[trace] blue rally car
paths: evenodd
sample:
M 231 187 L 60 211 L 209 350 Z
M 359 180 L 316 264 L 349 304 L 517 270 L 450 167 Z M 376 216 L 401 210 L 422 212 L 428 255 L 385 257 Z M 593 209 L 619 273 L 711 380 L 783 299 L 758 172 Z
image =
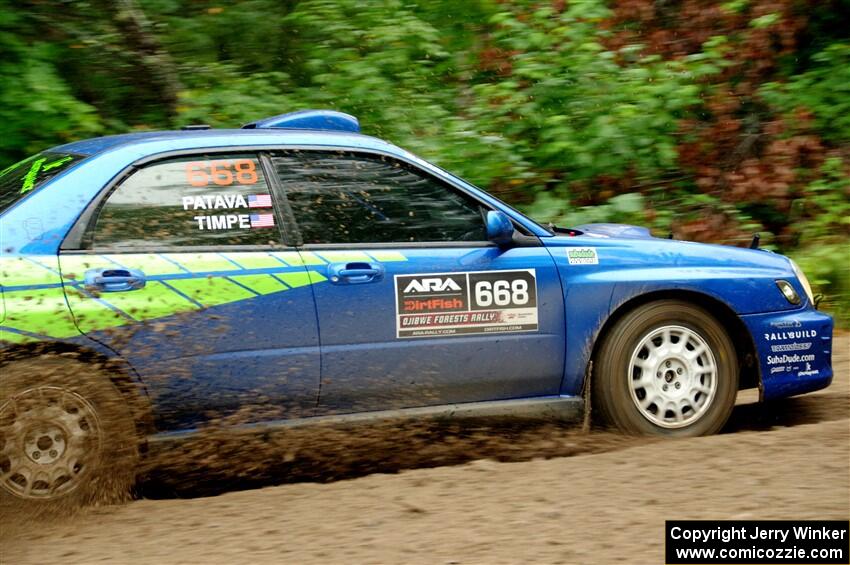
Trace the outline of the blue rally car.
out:
M 460 415 L 577 417 L 590 397 L 595 416 L 624 432 L 673 436 L 710 435 L 724 426 L 740 389 L 757 387 L 763 400 L 823 389 L 831 380 L 831 317 L 817 311 L 805 276 L 790 259 L 772 252 L 658 239 L 636 226 L 597 224 L 565 229 L 542 226 L 474 186 L 386 142 L 360 134 L 356 118 L 332 111 L 302 111 L 261 120 L 237 130 L 211 130 L 201 125 L 174 132 L 148 132 L 97 138 L 55 147 L 0 172 L 0 344 L 0 494 L 45 501 L 83 495 L 110 482 L 127 486 L 146 443 L 195 431 L 212 417 L 243 415 L 233 422 L 269 426 L 359 417 Z

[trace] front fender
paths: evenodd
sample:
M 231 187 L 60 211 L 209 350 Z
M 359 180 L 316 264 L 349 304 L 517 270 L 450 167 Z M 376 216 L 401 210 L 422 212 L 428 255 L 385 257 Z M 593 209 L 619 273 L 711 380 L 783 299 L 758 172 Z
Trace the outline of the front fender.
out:
M 586 370 L 601 332 L 612 316 L 629 303 L 649 295 L 661 297 L 688 295 L 704 297 L 706 302 L 723 304 L 737 316 L 756 313 L 800 310 L 806 305 L 792 306 L 776 287 L 775 280 L 781 278 L 798 285 L 787 259 L 771 253 L 662 240 L 626 240 L 577 237 L 573 238 L 554 238 L 544 241 L 558 268 L 564 288 L 567 327 L 566 334 L 566 361 L 560 394 L 579 395 L 582 391 Z M 589 250 L 581 261 L 568 259 L 568 250 Z

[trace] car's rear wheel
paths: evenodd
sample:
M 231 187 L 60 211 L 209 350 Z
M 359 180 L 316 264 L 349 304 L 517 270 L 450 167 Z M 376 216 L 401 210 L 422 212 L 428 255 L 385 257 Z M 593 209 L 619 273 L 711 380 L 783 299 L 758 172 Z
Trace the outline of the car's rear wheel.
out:
M 123 396 L 105 373 L 95 367 L 59 357 L 50 356 L 11 362 L 3 366 L 0 378 L 0 496 L 9 501 L 25 502 L 32 507 L 59 504 L 77 506 L 95 501 L 114 502 L 127 497 L 133 481 L 138 455 L 138 443 L 132 414 Z
M 596 355 L 592 381 L 592 398 L 594 411 L 601 421 L 628 433 L 679 436 L 692 436 L 716 433 L 726 422 L 734 405 L 738 384 L 738 365 L 734 346 L 722 325 L 706 310 L 691 303 L 677 300 L 663 300 L 643 305 L 625 314 L 605 335 Z

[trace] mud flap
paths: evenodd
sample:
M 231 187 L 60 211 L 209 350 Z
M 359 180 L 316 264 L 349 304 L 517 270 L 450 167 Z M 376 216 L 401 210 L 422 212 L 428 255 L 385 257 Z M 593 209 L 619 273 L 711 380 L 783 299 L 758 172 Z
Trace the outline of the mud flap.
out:
M 591 381 L 593 365 L 593 359 L 588 363 L 585 375 L 583 390 L 584 401 L 583 412 L 582 433 L 589 433 L 591 428 Z

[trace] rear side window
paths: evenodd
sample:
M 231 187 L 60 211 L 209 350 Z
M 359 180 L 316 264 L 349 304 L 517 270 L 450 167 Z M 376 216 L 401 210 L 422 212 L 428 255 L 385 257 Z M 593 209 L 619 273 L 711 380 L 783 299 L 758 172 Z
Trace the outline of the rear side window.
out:
M 279 244 L 280 239 L 270 191 L 257 157 L 252 154 L 183 157 L 155 163 L 136 171 L 108 196 L 89 235 L 90 248 L 129 249 L 192 246 L 253 245 Z
M 38 188 L 56 175 L 83 160 L 85 156 L 81 155 L 48 151 L 40 153 L 0 171 L 0 214 L 17 201 Z
M 273 155 L 274 166 L 288 200 L 305 244 L 330 244 L 487 241 L 486 233 L 480 204 L 427 174 L 391 158 L 342 152 L 292 151 Z

